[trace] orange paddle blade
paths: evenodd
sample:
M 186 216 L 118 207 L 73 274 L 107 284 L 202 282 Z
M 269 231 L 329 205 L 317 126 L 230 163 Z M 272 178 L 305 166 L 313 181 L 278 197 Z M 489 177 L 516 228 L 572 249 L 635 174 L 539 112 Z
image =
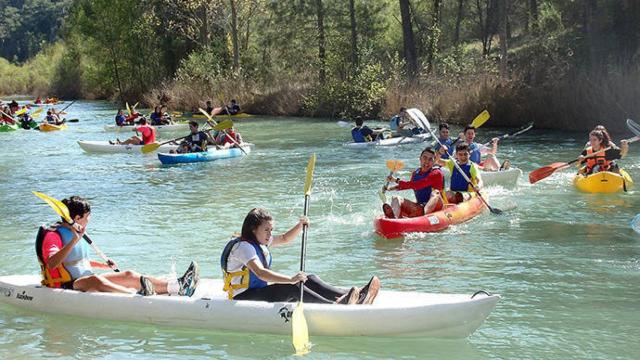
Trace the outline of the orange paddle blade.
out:
M 396 172 L 400 170 L 404 167 L 404 162 L 401 160 L 387 160 L 386 163 L 387 168 L 392 172 Z
M 529 180 L 531 184 L 533 184 L 549 176 L 555 172 L 569 167 L 570 165 L 564 162 L 557 162 L 552 164 L 539 168 L 529 173 Z

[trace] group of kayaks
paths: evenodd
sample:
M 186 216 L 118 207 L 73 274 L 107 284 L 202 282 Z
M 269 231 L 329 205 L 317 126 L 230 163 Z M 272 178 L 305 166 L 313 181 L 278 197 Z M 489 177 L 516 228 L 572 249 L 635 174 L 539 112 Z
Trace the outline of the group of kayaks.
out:
M 254 145 L 250 143 L 241 143 L 240 147 L 224 148 L 222 149 L 211 147 L 206 151 L 200 152 L 179 154 L 174 152 L 178 147 L 177 143 L 171 143 L 167 144 L 163 144 L 154 151 L 161 163 L 165 165 L 186 163 L 205 162 L 227 159 L 248 155 Z M 99 141 L 79 140 L 78 144 L 86 153 L 116 153 L 143 154 L 143 145 L 127 145 L 105 141 Z M 186 133 L 190 132 L 188 123 L 178 123 L 166 125 L 153 125 L 157 133 L 165 135 L 179 133 Z M 132 125 L 119 126 L 110 124 L 103 127 L 106 132 L 115 132 L 129 134 L 136 126 Z M 235 115 L 230 115 L 231 118 L 247 118 L 253 116 L 245 113 L 240 113 Z

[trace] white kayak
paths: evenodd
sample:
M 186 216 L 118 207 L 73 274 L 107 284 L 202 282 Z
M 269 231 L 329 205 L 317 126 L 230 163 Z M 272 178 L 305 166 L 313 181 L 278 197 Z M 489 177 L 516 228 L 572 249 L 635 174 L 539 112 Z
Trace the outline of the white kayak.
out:
M 484 186 L 495 186 L 512 187 L 516 186 L 518 178 L 522 175 L 522 170 L 515 168 L 510 168 L 506 170 L 496 171 L 481 171 L 480 174 Z M 443 173 L 445 177 L 445 182 L 449 183 L 448 182 L 450 178 L 450 174 L 447 168 L 442 168 Z
M 142 153 L 142 145 L 131 145 L 111 144 L 107 141 L 91 141 L 79 140 L 78 143 L 83 150 L 88 153 L 123 153 L 138 154 Z M 168 152 L 177 149 L 178 145 L 166 144 L 159 147 L 156 151 L 161 152 Z
M 344 143 L 343 146 L 348 148 L 357 149 L 361 149 L 370 147 L 375 146 L 395 146 L 407 144 L 420 143 L 426 141 L 431 135 L 428 133 L 420 134 L 408 137 L 396 137 L 368 142 L 364 142 L 360 143 L 352 142 Z
M 202 279 L 193 297 L 157 295 L 145 297 L 139 295 L 87 292 L 48 288 L 40 286 L 40 277 L 35 275 L 0 276 L 0 301 L 9 304 L 34 311 L 109 320 L 132 321 L 174 327 L 197 328 L 247 333 L 291 334 L 291 315 L 297 303 L 272 303 L 256 301 L 236 301 L 227 299 L 227 294 L 222 291 L 223 283 L 218 279 Z M 373 305 L 304 304 L 304 313 L 311 336 L 390 336 L 413 337 L 444 337 L 461 338 L 470 335 L 482 324 L 500 299 L 500 295 L 488 295 L 483 292 L 474 297 L 464 294 L 435 294 L 411 292 L 380 291 Z
M 183 132 L 187 133 L 190 131 L 188 123 L 178 123 L 180 124 L 162 125 L 153 125 L 157 132 L 158 133 Z M 114 124 L 109 125 L 105 125 L 104 130 L 108 132 L 118 132 L 128 134 L 133 131 L 136 126 L 132 125 L 120 126 Z

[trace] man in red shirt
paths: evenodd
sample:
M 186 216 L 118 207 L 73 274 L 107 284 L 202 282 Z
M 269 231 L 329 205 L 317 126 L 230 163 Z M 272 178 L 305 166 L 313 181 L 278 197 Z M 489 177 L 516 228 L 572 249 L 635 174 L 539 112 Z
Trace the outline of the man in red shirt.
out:
M 139 121 L 139 125 L 132 130 L 140 133 L 141 137 L 135 135 L 123 142 L 118 142 L 118 144 L 127 145 L 145 145 L 150 144 L 155 142 L 156 131 L 154 127 L 147 124 L 147 120 L 143 117 Z
M 397 196 L 393 196 L 391 206 L 384 204 L 383 209 L 385 216 L 394 218 L 403 217 L 417 217 L 441 209 L 443 205 L 441 195 L 444 185 L 444 176 L 440 169 L 433 167 L 435 160 L 435 152 L 432 148 L 428 147 L 420 154 L 420 164 L 422 165 L 413 172 L 409 181 L 403 181 L 390 175 L 386 180 L 398 184 L 386 190 L 400 190 L 413 189 L 416 198 L 416 202 Z

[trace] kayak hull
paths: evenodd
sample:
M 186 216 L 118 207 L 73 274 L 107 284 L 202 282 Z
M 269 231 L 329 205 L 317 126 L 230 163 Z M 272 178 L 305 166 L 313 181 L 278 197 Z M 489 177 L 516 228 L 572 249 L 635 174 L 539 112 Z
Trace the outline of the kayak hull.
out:
M 227 149 L 213 149 L 203 152 L 180 154 L 175 154 L 159 152 L 158 157 L 162 164 L 176 164 L 185 163 L 206 162 L 243 156 L 245 154 L 240 148 L 231 148 Z M 245 144 L 242 148 L 247 154 L 251 152 L 251 147 Z
M 4 123 L 6 124 L 0 124 L 0 132 L 9 132 L 14 131 L 19 129 L 19 126 L 16 124 L 8 124 Z
M 244 113 L 237 113 L 239 114 L 231 115 L 215 115 L 211 117 L 216 118 L 226 118 L 229 116 L 233 119 L 237 119 L 248 118 L 252 117 L 255 115 Z M 207 119 L 207 118 L 204 114 L 198 113 L 182 113 L 181 116 L 189 118 L 200 119 Z
M 516 186 L 519 178 L 522 174 L 522 170 L 515 168 L 510 168 L 506 170 L 496 171 L 481 171 L 480 174 L 484 186 L 495 186 L 512 187 Z M 448 183 L 450 180 L 450 173 L 447 168 L 442 168 L 443 173 L 445 177 L 445 181 Z
M 53 124 L 43 123 L 38 126 L 40 131 L 45 132 L 49 132 L 63 130 L 67 129 L 69 127 L 65 124 L 57 125 Z
M 614 193 L 622 191 L 626 188 L 629 188 L 633 186 L 633 181 L 628 173 L 624 170 L 620 168 L 620 174 L 606 171 L 592 174 L 586 176 L 578 174 L 574 178 L 574 184 L 577 189 L 584 192 L 593 193 Z
M 142 154 L 142 145 L 122 145 L 116 144 L 112 145 L 107 141 L 89 141 L 79 140 L 78 143 L 83 150 L 88 153 L 119 153 L 138 154 Z M 176 149 L 179 147 L 176 145 L 172 145 L 166 144 L 159 147 L 157 151 L 160 152 L 168 152 Z
M 15 306 L 33 311 L 108 320 L 131 321 L 173 327 L 196 328 L 247 333 L 291 334 L 291 315 L 296 304 L 292 303 L 227 300 L 226 294 L 222 290 L 223 284 L 221 279 L 202 279 L 193 297 L 157 295 L 145 297 L 139 295 L 89 292 L 85 293 L 72 290 L 54 289 L 42 287 L 38 276 L 31 275 L 0 276 L 0 301 Z M 382 290 L 373 305 L 304 304 L 305 316 L 311 336 L 375 336 L 463 338 L 474 332 L 484 321 L 494 308 L 501 296 L 481 294 L 473 298 L 466 294 L 436 294 L 390 291 Z
M 394 219 L 379 216 L 374 219 L 374 224 L 375 232 L 381 236 L 388 239 L 399 238 L 408 233 L 426 233 L 443 231 L 452 225 L 461 223 L 473 218 L 483 212 L 485 208 L 481 199 L 474 193 L 470 193 L 472 198 L 460 204 L 449 204 L 442 210 L 418 217 Z
M 360 143 L 352 142 L 344 143 L 343 146 L 348 148 L 355 149 L 362 149 L 371 147 L 384 146 L 397 146 L 401 145 L 408 144 L 420 143 L 426 141 L 431 135 L 427 133 L 423 133 L 409 137 L 397 137 L 386 139 Z
M 153 126 L 156 130 L 157 133 L 161 133 L 182 132 L 188 133 L 190 131 L 188 123 L 179 123 L 181 124 L 163 125 L 155 125 Z M 114 124 L 110 125 L 105 125 L 104 130 L 108 132 L 116 132 L 127 133 L 133 131 L 136 126 L 132 125 L 120 126 Z

